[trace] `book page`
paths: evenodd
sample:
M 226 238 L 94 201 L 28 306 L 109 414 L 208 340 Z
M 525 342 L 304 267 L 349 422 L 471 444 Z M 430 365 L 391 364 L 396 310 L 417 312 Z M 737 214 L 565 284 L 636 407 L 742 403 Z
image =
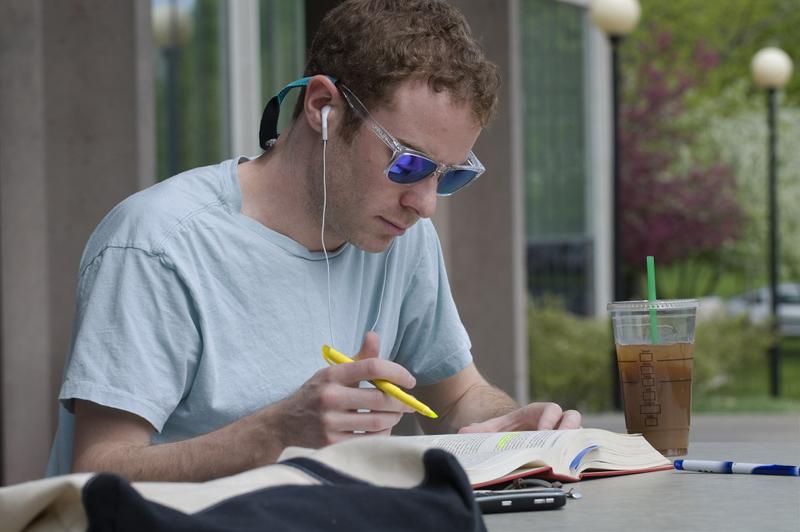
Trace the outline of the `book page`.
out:
M 441 448 L 455 455 L 474 485 L 499 478 L 518 470 L 547 466 L 552 469 L 552 474 L 576 479 L 583 470 L 603 470 L 630 471 L 662 466 L 671 464 L 640 435 L 618 434 L 599 429 L 572 429 L 559 431 L 540 431 L 399 437 L 429 447 Z
M 584 429 L 583 436 L 587 441 L 597 445 L 598 449 L 582 461 L 580 471 L 587 469 L 614 470 L 630 470 L 667 465 L 672 463 L 652 447 L 642 436 L 634 434 L 618 434 L 596 429 Z
M 480 483 L 501 477 L 521 467 L 548 466 L 563 473 L 565 465 L 560 463 L 561 450 L 568 445 L 578 431 L 567 430 L 565 431 L 541 431 L 494 433 L 454 434 L 431 436 L 418 436 L 402 437 L 406 440 L 426 446 L 439 448 L 454 454 L 465 470 L 472 484 Z
M 444 449 L 460 458 L 472 455 L 487 453 L 495 454 L 500 451 L 508 451 L 518 449 L 549 449 L 554 447 L 564 440 L 570 437 L 573 431 L 550 431 L 539 431 L 496 433 L 453 434 L 429 436 L 417 436 L 403 437 L 408 440 L 428 446 Z

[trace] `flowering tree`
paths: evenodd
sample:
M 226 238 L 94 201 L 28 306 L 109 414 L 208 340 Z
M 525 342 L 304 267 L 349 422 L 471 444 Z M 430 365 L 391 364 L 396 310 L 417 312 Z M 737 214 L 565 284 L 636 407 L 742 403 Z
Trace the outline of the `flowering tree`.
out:
M 767 132 L 764 94 L 757 94 L 755 99 L 748 95 L 749 79 L 730 87 L 720 95 L 720 99 L 697 111 L 711 117 L 707 123 L 704 142 L 709 142 L 734 169 L 737 177 L 737 190 L 746 220 L 737 240 L 726 247 L 724 258 L 730 271 L 740 278 L 741 290 L 757 288 L 767 282 L 768 253 L 767 249 L 768 225 L 767 192 Z M 800 137 L 800 108 L 787 106 L 783 99 L 778 117 L 778 170 L 779 274 L 781 280 L 797 282 L 800 278 L 800 210 L 800 153 L 797 148 Z M 742 109 L 734 114 L 726 115 L 716 111 L 716 107 L 723 106 Z
M 770 44 L 778 45 L 796 61 L 800 58 L 800 12 L 798 0 L 726 0 L 722 1 L 682 0 L 639 0 L 644 20 L 654 24 L 662 31 L 668 32 L 672 39 L 671 48 L 677 56 L 677 62 L 688 65 L 693 54 L 694 45 L 699 36 L 706 45 L 717 52 L 719 62 L 712 71 L 708 71 L 702 85 L 695 87 L 688 103 L 690 107 L 717 99 L 720 94 L 741 80 L 750 81 L 748 66 L 754 54 L 761 48 Z M 638 50 L 643 42 L 651 42 L 653 35 L 645 25 L 626 38 L 624 47 L 627 53 L 631 50 Z M 794 75 L 784 91 L 784 106 L 800 106 L 800 76 Z M 733 106 L 720 110 L 726 114 L 736 110 L 735 105 L 739 102 L 730 102 Z
M 708 259 L 723 245 L 736 237 L 743 217 L 736 195 L 736 182 L 730 167 L 706 157 L 701 159 L 693 148 L 697 139 L 692 125 L 683 120 L 684 102 L 690 91 L 717 62 L 716 54 L 701 46 L 695 48 L 690 66 L 682 67 L 677 64 L 669 35 L 663 32 L 659 37 L 646 43 L 637 53 L 637 60 L 632 83 L 627 87 L 620 107 L 621 189 L 623 253 L 629 276 L 641 270 L 646 255 L 653 255 L 661 265 L 669 265 L 684 259 Z

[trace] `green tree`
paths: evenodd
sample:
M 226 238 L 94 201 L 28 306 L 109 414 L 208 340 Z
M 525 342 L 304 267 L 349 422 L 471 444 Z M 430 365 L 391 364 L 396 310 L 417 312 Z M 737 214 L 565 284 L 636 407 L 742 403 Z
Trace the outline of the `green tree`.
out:
M 743 79 L 750 80 L 750 63 L 754 54 L 764 46 L 778 45 L 791 56 L 796 63 L 800 63 L 800 7 L 798 0 L 724 0 L 720 1 L 698 0 L 640 0 L 642 8 L 642 23 L 623 44 L 623 60 L 626 70 L 632 70 L 644 42 L 652 40 L 655 32 L 665 31 L 673 37 L 678 61 L 688 65 L 698 43 L 702 43 L 719 55 L 719 65 L 709 75 L 706 83 L 695 90 L 689 104 L 698 104 L 709 98 L 714 99 L 727 87 Z M 800 105 L 800 76 L 795 75 L 786 89 L 786 106 Z M 720 112 L 736 112 L 735 108 L 719 109 Z M 751 84 L 749 90 L 752 94 L 757 89 Z
M 768 219 L 767 212 L 767 129 L 764 103 L 746 97 L 744 84 L 740 83 L 726 90 L 717 101 L 707 102 L 706 106 L 698 108 L 697 114 L 707 117 L 708 121 L 701 144 L 718 153 L 721 159 L 734 168 L 737 178 L 739 202 L 743 209 L 747 220 L 740 238 L 726 247 L 720 257 L 727 269 L 739 277 L 743 288 L 755 288 L 766 283 Z M 785 98 L 781 105 L 778 124 L 778 200 L 780 255 L 780 278 L 784 280 L 800 280 L 800 242 L 797 237 L 800 232 L 800 210 L 796 209 L 800 202 L 800 152 L 796 149 L 800 138 L 800 107 L 785 106 Z M 728 115 L 715 112 L 717 106 L 740 108 L 738 112 Z

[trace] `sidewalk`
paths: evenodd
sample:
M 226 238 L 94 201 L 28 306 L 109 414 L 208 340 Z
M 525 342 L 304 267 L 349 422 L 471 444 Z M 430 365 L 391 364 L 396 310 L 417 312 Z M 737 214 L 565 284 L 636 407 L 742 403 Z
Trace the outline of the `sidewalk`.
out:
M 701 413 L 692 415 L 690 435 L 690 442 L 792 442 L 800 444 L 800 413 L 796 414 L 717 414 Z M 601 428 L 616 432 L 626 432 L 623 413 L 608 413 L 583 415 L 582 427 Z

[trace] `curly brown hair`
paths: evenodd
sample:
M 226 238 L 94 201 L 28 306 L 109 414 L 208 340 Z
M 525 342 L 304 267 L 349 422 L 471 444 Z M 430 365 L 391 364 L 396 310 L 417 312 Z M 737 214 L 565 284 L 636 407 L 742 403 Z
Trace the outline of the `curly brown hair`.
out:
M 425 79 L 429 87 L 436 92 L 447 91 L 455 102 L 469 105 L 477 122 L 486 127 L 495 112 L 499 79 L 496 65 L 486 59 L 484 52 L 472 35 L 467 21 L 457 9 L 444 0 L 347 0 L 326 14 L 313 40 L 305 72 L 306 76 L 321 74 L 332 76 L 352 90 L 368 108 L 388 101 L 397 83 L 410 78 Z M 341 131 L 345 141 L 350 142 L 359 126 L 359 119 L 348 107 Z M 299 114 L 303 100 L 301 96 L 295 115 Z

